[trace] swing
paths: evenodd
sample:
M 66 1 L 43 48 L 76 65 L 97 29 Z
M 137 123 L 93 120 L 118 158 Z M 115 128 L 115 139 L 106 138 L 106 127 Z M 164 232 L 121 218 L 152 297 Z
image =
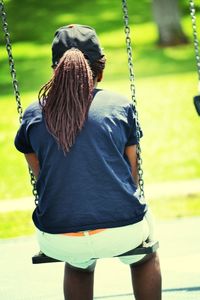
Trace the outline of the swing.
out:
M 195 107 L 198 114 L 200 117 L 200 57 L 199 44 L 197 32 L 196 17 L 196 11 L 195 9 L 194 0 L 189 0 L 190 10 L 190 14 L 191 16 L 193 33 L 194 47 L 196 60 L 198 77 L 198 95 L 193 97 Z
M 3 30 L 5 37 L 6 48 L 8 53 L 9 63 L 12 80 L 13 87 L 16 100 L 17 104 L 17 109 L 19 116 L 19 122 L 22 123 L 23 111 L 21 103 L 19 90 L 18 83 L 16 76 L 16 72 L 12 53 L 12 49 L 6 16 L 4 5 L 3 1 L 0 1 L 0 10 L 2 21 Z M 136 107 L 135 85 L 134 80 L 135 78 L 133 69 L 132 52 L 130 33 L 129 21 L 127 5 L 127 0 L 122 0 L 122 4 L 124 23 L 124 28 L 126 39 L 126 43 L 128 58 L 128 63 L 130 78 L 130 84 L 131 96 L 133 103 L 136 119 L 136 127 L 137 131 L 136 133 L 139 140 L 140 134 L 140 128 L 138 119 L 138 115 Z M 158 249 L 159 245 L 158 241 L 146 240 L 143 244 L 138 247 L 127 252 L 116 256 L 116 257 L 125 256 L 146 254 L 150 254 L 155 252 Z M 137 153 L 138 173 L 139 183 L 140 197 L 144 198 L 144 186 L 142 165 L 141 150 L 139 143 L 137 146 Z M 34 264 L 56 262 L 60 261 L 50 257 L 49 257 L 40 251 L 40 252 L 32 257 L 32 263 Z M 38 203 L 38 196 L 36 188 L 36 179 L 31 169 L 29 167 L 30 179 L 33 189 L 32 191 L 34 196 L 36 206 Z

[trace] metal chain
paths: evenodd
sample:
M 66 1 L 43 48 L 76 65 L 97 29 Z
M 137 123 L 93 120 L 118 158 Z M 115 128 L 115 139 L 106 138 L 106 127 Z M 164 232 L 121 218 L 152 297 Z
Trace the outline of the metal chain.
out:
M 19 87 L 17 79 L 15 67 L 14 60 L 12 53 L 12 48 L 8 26 L 6 15 L 6 14 L 3 1 L 0 1 L 0 12 L 2 23 L 2 27 L 4 34 L 5 38 L 6 48 L 7 50 L 9 63 L 11 76 L 12 78 L 12 83 L 14 91 L 14 93 L 17 105 L 17 111 L 19 115 L 19 120 L 20 124 L 22 123 L 23 113 L 20 97 Z M 30 181 L 32 185 L 32 192 L 34 196 L 36 206 L 38 203 L 38 196 L 36 188 L 36 179 L 31 169 L 29 168 L 30 177 Z
M 14 64 L 14 61 L 12 53 L 12 48 L 10 40 L 10 35 L 8 31 L 8 26 L 6 18 L 6 12 L 5 14 L 4 4 L 2 0 L 0 3 L 0 10 L 2 22 L 3 30 L 5 38 L 6 46 L 7 51 L 8 55 L 10 70 L 14 92 L 17 104 L 17 110 L 19 114 L 19 120 L 20 124 L 22 122 L 23 110 L 21 105 L 20 96 L 17 78 L 16 77 L 16 72 Z
M 196 14 L 195 5 L 193 0 L 189 0 L 190 13 L 192 22 L 193 35 L 194 43 L 195 56 L 196 58 L 197 68 L 199 84 L 198 86 L 199 92 L 200 94 L 200 55 L 199 44 L 197 31 L 196 18 Z
M 122 5 L 124 24 L 124 28 L 126 39 L 126 43 L 128 59 L 128 63 L 130 79 L 130 84 L 131 96 L 134 108 L 135 115 L 136 121 L 136 133 L 138 141 L 139 141 L 140 137 L 140 126 L 138 118 L 137 105 L 135 87 L 135 78 L 133 64 L 133 58 L 130 34 L 130 30 L 128 12 L 127 2 L 126 0 L 122 0 Z M 143 173 L 142 164 L 141 151 L 141 147 L 139 143 L 137 145 L 137 163 L 139 184 L 140 194 L 141 197 L 144 197 L 144 186 Z

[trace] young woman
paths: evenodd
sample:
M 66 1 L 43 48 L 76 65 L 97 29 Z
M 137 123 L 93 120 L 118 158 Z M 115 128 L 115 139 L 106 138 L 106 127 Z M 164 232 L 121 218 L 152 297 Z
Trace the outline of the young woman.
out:
M 15 147 L 24 154 L 37 179 L 37 190 L 39 197 L 39 202 L 33 214 L 33 221 L 37 229 L 37 234 L 40 248 L 46 255 L 65 261 L 64 290 L 65 300 L 88 300 L 93 299 L 93 278 L 96 259 L 115 256 L 128 251 L 140 245 L 151 234 L 145 218 L 147 207 L 137 196 L 137 175 L 136 146 L 138 142 L 133 106 L 126 98 L 116 93 L 96 88 L 97 83 L 101 81 L 105 64 L 105 57 L 100 47 L 95 31 L 90 26 L 76 25 L 70 25 L 59 28 L 55 34 L 52 47 L 52 57 L 54 73 L 52 79 L 42 87 L 39 93 L 39 101 L 29 106 L 23 115 L 23 121 L 15 139 Z M 158 255 L 156 254 L 146 256 L 142 255 L 119 258 L 123 262 L 130 265 L 134 293 L 137 300 L 161 300 L 161 279 Z

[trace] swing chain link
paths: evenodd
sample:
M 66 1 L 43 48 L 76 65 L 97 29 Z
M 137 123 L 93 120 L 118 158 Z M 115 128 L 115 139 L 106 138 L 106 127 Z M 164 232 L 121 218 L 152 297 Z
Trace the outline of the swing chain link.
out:
M 131 96 L 133 104 L 135 116 L 136 124 L 136 133 L 138 141 L 140 140 L 140 126 L 139 122 L 137 108 L 136 110 L 137 104 L 136 98 L 135 79 L 133 63 L 133 53 L 131 43 L 130 30 L 128 12 L 127 0 L 122 0 L 123 17 L 124 21 L 124 30 L 126 38 L 126 43 L 128 59 L 128 64 L 130 79 L 130 84 Z M 144 186 L 143 173 L 142 164 L 141 151 L 141 147 L 139 143 L 137 145 L 137 165 L 138 177 L 138 181 L 140 192 L 140 197 L 144 199 Z
M 190 12 L 192 23 L 193 34 L 194 44 L 195 55 L 196 59 L 198 75 L 199 85 L 198 87 L 199 91 L 200 94 L 200 57 L 199 44 L 197 30 L 196 18 L 196 14 L 195 5 L 193 0 L 189 0 L 189 4 Z
M 4 34 L 9 63 L 10 68 L 10 72 L 12 79 L 12 83 L 14 91 L 14 93 L 17 105 L 17 111 L 19 115 L 19 120 L 20 124 L 22 123 L 23 115 L 23 111 L 20 98 L 19 86 L 18 84 L 14 60 L 12 53 L 12 47 L 10 39 L 10 35 L 9 33 L 7 19 L 3 1 L 0 1 L 0 13 L 2 21 L 2 26 Z M 32 192 L 34 196 L 36 206 L 38 203 L 38 196 L 36 186 L 36 179 L 31 169 L 29 167 L 30 181 L 32 185 Z
M 10 40 L 10 35 L 8 29 L 8 25 L 5 12 L 3 0 L 0 3 L 0 9 L 2 22 L 3 30 L 5 38 L 6 43 L 6 47 L 8 55 L 10 70 L 14 92 L 17 104 L 17 110 L 19 114 L 19 120 L 20 124 L 22 122 L 23 110 L 21 105 L 19 89 L 16 73 L 13 56 L 12 53 L 12 48 Z

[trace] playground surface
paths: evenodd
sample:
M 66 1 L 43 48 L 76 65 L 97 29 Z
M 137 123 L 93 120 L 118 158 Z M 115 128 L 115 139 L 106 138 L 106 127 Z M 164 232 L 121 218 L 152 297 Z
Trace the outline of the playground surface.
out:
M 157 235 L 160 242 L 160 247 L 159 252 L 161 263 L 163 278 L 163 300 L 200 300 L 200 294 L 200 216 L 193 218 L 187 218 L 168 221 L 157 222 Z M 29 237 L 0 240 L 0 299 L 3 300 L 63 300 L 62 289 L 63 263 L 57 263 L 37 265 L 32 265 L 31 258 L 38 250 L 37 242 L 34 236 Z M 97 262 L 95 280 L 94 299 L 123 300 L 128 300 L 133 299 L 129 269 L 128 267 L 122 264 L 116 259 L 104 259 Z

